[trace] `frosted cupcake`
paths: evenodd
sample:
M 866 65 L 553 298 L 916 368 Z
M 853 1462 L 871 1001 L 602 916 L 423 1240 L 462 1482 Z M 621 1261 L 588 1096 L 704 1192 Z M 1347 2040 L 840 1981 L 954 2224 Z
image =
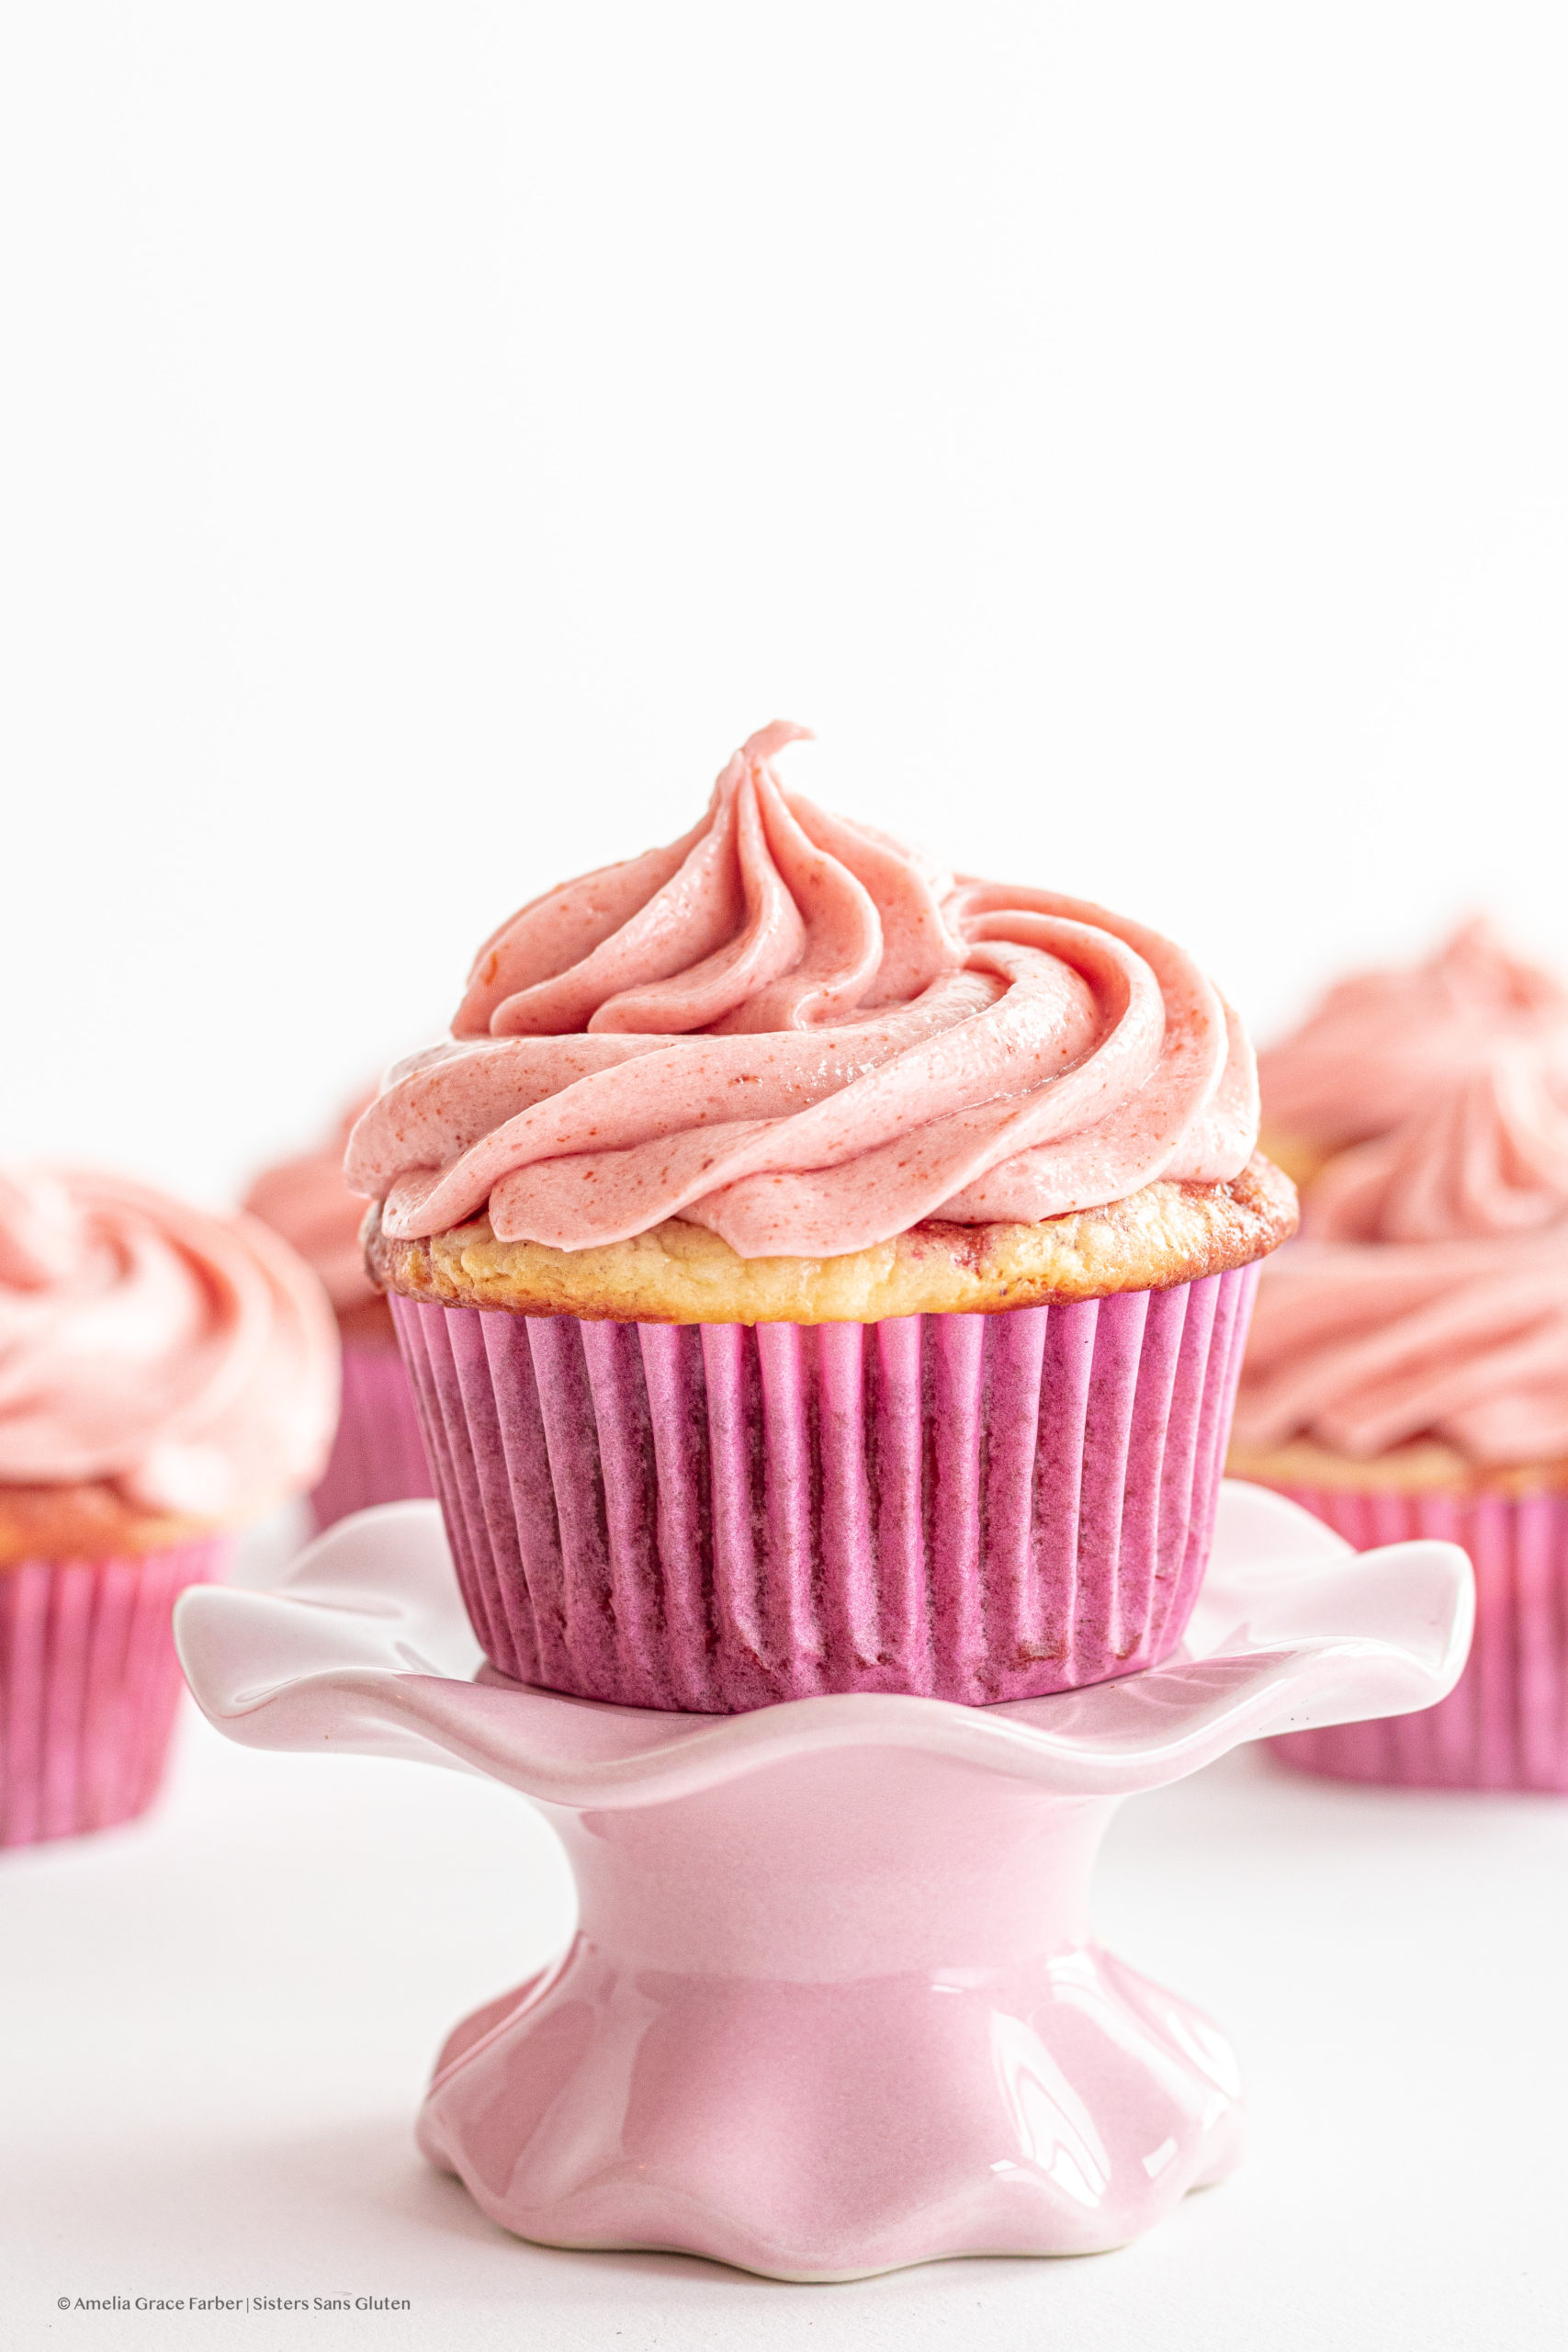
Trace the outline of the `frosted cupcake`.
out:
M 1506 960 L 1485 942 L 1485 967 L 1508 983 L 1493 990 L 1490 1023 L 1473 989 L 1457 1023 L 1452 1000 L 1432 1007 L 1442 1054 L 1424 1029 L 1408 1034 L 1411 1075 L 1395 1069 L 1396 1040 L 1379 1024 L 1371 1069 L 1346 1042 L 1343 1097 L 1369 1117 L 1385 1078 L 1393 1124 L 1330 1158 L 1305 1191 L 1303 1237 L 1266 1269 L 1238 1404 L 1231 1470 L 1288 1492 L 1361 1547 L 1428 1534 L 1460 1542 L 1477 1572 L 1478 1625 L 1470 1664 L 1451 1697 L 1423 1713 L 1298 1736 L 1278 1744 L 1291 1760 L 1337 1776 L 1418 1784 L 1568 1789 L 1568 1071 L 1561 993 L 1549 977 Z M 1292 1039 L 1264 1060 L 1293 1114 L 1306 1095 Z M 1321 1014 L 1303 1031 L 1305 1063 L 1321 1053 Z M 1476 933 L 1461 941 L 1473 977 Z
M 231 1532 L 315 1476 L 325 1453 L 336 1402 L 336 1341 L 331 1315 L 313 1278 L 273 1234 L 247 1219 L 218 1220 L 127 1180 L 75 1169 L 0 1172 L 0 1844 L 14 1846 L 108 1826 L 141 1813 L 157 1792 L 180 1684 L 170 1629 L 171 1603 L 184 1586 L 219 1574 Z
M 1463 1072 L 1483 1068 L 1499 1049 L 1511 1044 L 1538 1046 L 1568 1073 L 1568 993 L 1555 978 L 1512 955 L 1486 920 L 1464 923 L 1432 956 L 1411 967 L 1381 968 L 1349 976 L 1332 987 L 1296 1032 L 1259 1056 L 1264 1148 L 1301 1184 L 1308 1183 L 1330 1158 L 1348 1146 L 1386 1135 L 1420 1108 L 1433 1090 Z
M 753 737 L 722 772 L 702 820 L 679 842 L 556 888 L 505 922 L 481 950 L 448 1042 L 400 1067 L 353 1133 L 347 1179 L 378 1204 L 366 1243 L 409 1359 L 468 1608 L 492 1665 L 521 1681 L 647 1707 L 728 1713 L 829 1690 L 909 1691 L 977 1703 L 1055 1691 L 1140 1669 L 1177 1645 L 1203 1569 L 1256 1261 L 1292 1227 L 1292 1187 L 1254 1154 L 1257 1112 L 1251 1050 L 1218 994 L 1175 946 L 1134 923 L 1053 892 L 948 877 L 885 835 L 826 814 L 780 783 L 772 761 L 801 729 L 780 723 Z
M 372 1097 L 358 1100 L 319 1148 L 279 1164 L 258 1176 L 245 1201 L 245 1210 L 281 1235 L 318 1275 L 335 1313 L 342 1350 L 342 1408 L 331 1454 L 310 1499 L 318 1531 L 357 1510 L 386 1502 L 432 1496 L 434 1492 L 410 1383 L 398 1347 L 389 1306 L 367 1272 L 359 1231 L 367 1204 L 345 1186 L 342 1164 L 349 1133 Z

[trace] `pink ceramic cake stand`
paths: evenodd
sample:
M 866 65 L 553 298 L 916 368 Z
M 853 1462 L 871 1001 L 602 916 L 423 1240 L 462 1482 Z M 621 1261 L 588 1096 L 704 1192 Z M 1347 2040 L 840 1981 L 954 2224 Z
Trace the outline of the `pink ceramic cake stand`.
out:
M 1473 1612 L 1469 1562 L 1455 1545 L 1418 1540 L 1359 1555 L 1317 1520 L 1266 1490 L 1231 1484 L 1221 1503 L 1213 1564 L 1183 1656 L 1167 1665 L 1078 1692 L 981 1709 L 885 1693 L 817 1697 L 739 1715 L 698 1717 L 617 1708 L 504 1682 L 479 1665 L 434 1503 L 393 1504 L 342 1522 L 310 1547 L 276 1593 L 199 1588 L 180 1600 L 175 1628 L 186 1675 L 204 1712 L 228 1736 L 255 1747 L 393 1755 L 457 1766 L 500 1780 L 534 1799 L 565 1841 L 581 1899 L 578 1933 L 555 1964 L 467 2018 L 442 2052 L 419 2123 L 419 2144 L 507 2229 L 558 2246 L 682 2249 L 787 2279 L 842 2279 L 945 2256 L 1088 2253 L 1125 2243 L 1237 2161 L 1241 2119 L 1235 2062 L 1214 2025 L 1103 1950 L 1089 1928 L 1089 1872 L 1107 1823 L 1122 1798 L 1174 1781 L 1252 1737 L 1432 1704 L 1462 1667 Z

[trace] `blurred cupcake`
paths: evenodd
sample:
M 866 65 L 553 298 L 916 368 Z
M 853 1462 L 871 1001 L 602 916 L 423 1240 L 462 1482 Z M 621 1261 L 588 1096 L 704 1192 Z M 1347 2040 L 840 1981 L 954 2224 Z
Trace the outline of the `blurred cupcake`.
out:
M 352 1136 L 348 1180 L 376 1203 L 366 1242 L 411 1364 L 468 1608 L 492 1665 L 523 1682 L 648 1707 L 728 1713 L 826 1691 L 885 1690 L 986 1703 L 1129 1674 L 1177 1645 L 1204 1566 L 1255 1264 L 1294 1224 L 1291 1186 L 1253 1154 L 1257 1110 L 1251 1050 L 1213 986 L 1166 940 L 1097 908 L 1048 892 L 948 877 L 885 835 L 825 814 L 777 780 L 773 756 L 803 730 L 780 723 L 753 737 L 725 768 L 701 821 L 677 842 L 554 889 L 503 924 L 481 951 L 449 1041 L 400 1067 Z
M 245 1210 L 281 1236 L 317 1274 L 335 1311 L 342 1349 L 342 1405 L 333 1447 L 310 1502 L 318 1531 L 355 1511 L 382 1503 L 434 1495 L 412 1391 L 398 1347 L 390 1309 L 367 1272 L 359 1233 L 367 1204 L 345 1186 L 342 1164 L 349 1133 L 373 1096 L 357 1100 L 320 1148 L 283 1162 L 257 1177 L 244 1203 Z
M 161 1779 L 180 1682 L 168 1621 L 178 1590 L 220 1573 L 230 1533 L 315 1476 L 325 1453 L 336 1401 L 336 1344 L 331 1317 L 315 1281 L 274 1235 L 247 1219 L 218 1220 L 125 1179 L 73 1169 L 0 1172 L 0 1845 L 20 1845 L 126 1821 L 147 1807 Z
M 1462 925 L 1433 956 L 1418 964 L 1351 975 L 1332 987 L 1296 1032 L 1258 1056 L 1264 1149 L 1302 1185 L 1308 1183 L 1333 1155 L 1351 1145 L 1385 1135 L 1419 1108 L 1433 1089 L 1460 1073 L 1485 1066 L 1498 1048 L 1511 1043 L 1536 1046 L 1568 1072 L 1568 993 L 1554 977 L 1512 956 L 1486 921 L 1478 918 Z
M 1452 994 L 1423 997 L 1445 1047 L 1435 1055 L 1429 1029 L 1409 1034 L 1410 1075 L 1397 1067 L 1393 1038 L 1376 1024 L 1371 1073 L 1346 1042 L 1342 1094 L 1368 1118 L 1382 1085 L 1393 1112 L 1387 1130 L 1333 1155 L 1306 1189 L 1303 1237 L 1266 1269 L 1243 1378 L 1230 1469 L 1289 1493 L 1360 1547 L 1434 1535 L 1462 1544 L 1477 1571 L 1478 1620 L 1471 1660 L 1454 1693 L 1425 1713 L 1294 1736 L 1277 1744 L 1292 1761 L 1337 1776 L 1414 1784 L 1568 1790 L 1568 1071 L 1560 992 L 1548 976 L 1506 959 L 1487 942 L 1484 961 L 1495 979 L 1490 1029 L 1472 987 L 1457 1019 Z M 1264 1063 L 1296 1075 L 1294 1038 Z M 1307 1024 L 1308 1061 L 1321 1052 L 1321 1013 Z M 1472 978 L 1477 933 L 1462 934 Z M 1354 981 L 1329 1001 L 1354 1001 Z

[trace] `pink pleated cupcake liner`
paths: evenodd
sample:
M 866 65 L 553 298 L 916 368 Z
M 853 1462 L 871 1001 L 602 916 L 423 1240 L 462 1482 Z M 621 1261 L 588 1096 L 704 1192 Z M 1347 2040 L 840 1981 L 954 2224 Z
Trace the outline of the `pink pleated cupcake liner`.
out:
M 392 1345 L 374 1348 L 348 1344 L 344 1348 L 341 1414 L 332 1453 L 310 1502 L 318 1532 L 357 1510 L 390 1501 L 434 1497 L 436 1490 L 427 1460 L 419 1415 L 402 1357 Z
M 173 1601 L 190 1584 L 215 1579 L 230 1547 L 226 1539 L 212 1539 L 151 1555 L 96 1560 L 32 1558 L 0 1572 L 0 1847 L 27 1845 L 129 1822 L 151 1804 L 162 1781 L 182 1681 L 170 1628 Z
M 1424 1536 L 1456 1542 L 1470 1555 L 1476 1577 L 1477 1616 L 1471 1656 L 1453 1692 L 1435 1706 L 1408 1715 L 1284 1736 L 1269 1744 L 1293 1766 L 1325 1776 L 1389 1785 L 1568 1792 L 1568 1496 L 1548 1492 L 1522 1497 L 1369 1494 L 1290 1485 L 1280 1489 L 1362 1549 Z
M 659 1709 L 728 1713 L 824 1692 L 886 1690 L 982 1704 L 1078 1687 L 1139 1670 L 1179 1644 L 1204 1568 L 1256 1271 L 1248 1267 L 1175 1288 L 1010 1312 L 912 1317 L 871 1324 L 661 1325 L 526 1317 L 392 1299 L 466 1602 L 487 1657 L 505 1676 L 580 1696 Z

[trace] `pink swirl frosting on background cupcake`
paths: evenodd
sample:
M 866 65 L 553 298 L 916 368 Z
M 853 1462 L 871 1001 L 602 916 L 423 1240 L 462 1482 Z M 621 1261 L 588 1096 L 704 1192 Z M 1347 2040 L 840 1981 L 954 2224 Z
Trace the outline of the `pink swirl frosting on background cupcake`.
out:
M 1499 1046 L 1514 1043 L 1542 1045 L 1568 1074 L 1568 993 L 1553 975 L 1510 954 L 1485 920 L 1465 923 L 1432 957 L 1414 967 L 1354 974 L 1334 986 L 1296 1031 L 1258 1057 L 1265 1119 L 1270 1130 L 1334 1148 L 1387 1132 L 1459 1070 L 1484 1067 Z
M 1303 1229 L 1313 1238 L 1344 1241 L 1426 1242 L 1530 1232 L 1560 1223 L 1568 1210 L 1568 1079 L 1537 1050 L 1502 1046 L 1485 1063 L 1438 1086 L 1388 1133 L 1343 1151 L 1326 1164 L 1310 1188 Z
M 315 1475 L 325 1453 L 336 1409 L 337 1345 L 333 1322 L 319 1285 L 282 1242 L 253 1219 L 219 1220 L 130 1181 L 91 1170 L 0 1170 L 0 1485 L 36 1487 L 107 1481 L 133 1507 L 221 1524 L 245 1517 Z
M 430 1235 L 487 1209 L 496 1236 L 574 1250 L 626 1239 L 674 1216 L 709 1227 L 744 1257 L 839 1255 L 889 1238 L 922 1220 L 1032 1220 L 1122 1197 L 1157 1177 L 1218 1182 L 1240 1173 L 1257 1138 L 1256 1080 L 1250 1046 L 1217 991 L 1177 947 L 1143 927 L 1061 894 L 946 876 L 886 835 L 825 813 L 779 783 L 773 756 L 806 730 L 780 721 L 751 737 L 720 775 L 703 820 L 677 842 L 566 884 L 525 906 L 485 943 L 447 1043 L 400 1066 L 352 1134 L 345 1170 L 353 1189 L 382 1201 L 385 1230 L 399 1239 Z
M 1269 1448 L 1303 1434 L 1351 1456 L 1367 1459 L 1419 1436 L 1437 1436 L 1479 1464 L 1503 1466 L 1568 1455 L 1568 1084 L 1549 1042 L 1494 1044 L 1489 1058 L 1432 1086 L 1391 1132 L 1339 1153 L 1307 1191 L 1303 1238 L 1264 1267 L 1234 1430 L 1242 1446 Z
M 353 1126 L 375 1096 L 367 1094 L 355 1102 L 320 1148 L 278 1163 L 256 1177 L 243 1203 L 244 1210 L 281 1235 L 315 1272 L 340 1315 L 378 1296 L 367 1273 L 359 1239 L 366 1203 L 345 1186 L 343 1159 Z

